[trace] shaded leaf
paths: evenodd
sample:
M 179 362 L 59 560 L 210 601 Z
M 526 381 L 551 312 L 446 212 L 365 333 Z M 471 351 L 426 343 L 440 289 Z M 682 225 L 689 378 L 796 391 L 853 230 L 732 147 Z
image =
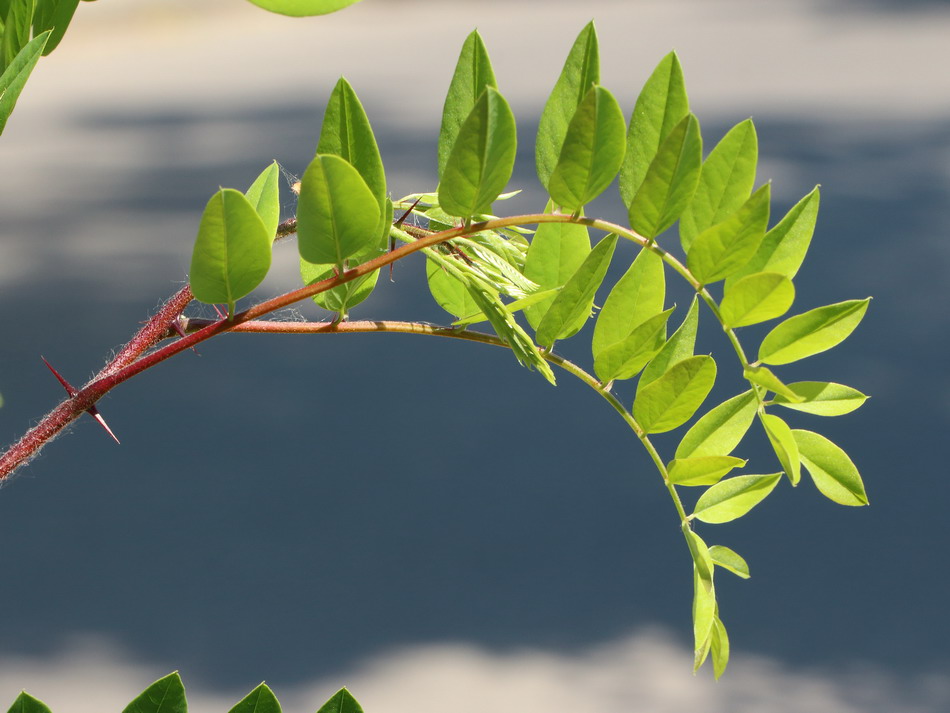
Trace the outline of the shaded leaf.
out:
M 507 184 L 513 170 L 517 142 L 515 120 L 507 101 L 495 89 L 488 87 L 483 92 L 461 127 L 444 169 L 438 193 L 439 204 L 447 214 L 467 219 L 476 214 L 490 212 L 491 205 Z
M 52 31 L 43 52 L 43 56 L 47 56 L 57 47 L 64 35 L 79 4 L 79 0 L 37 0 L 33 20 L 32 35 L 37 36 L 46 31 Z
M 46 704 L 30 695 L 23 690 L 17 697 L 7 713 L 52 713 Z
M 727 286 L 720 307 L 720 312 L 725 326 L 732 328 L 746 326 L 770 320 L 781 316 L 791 307 L 795 297 L 795 288 L 788 278 L 778 273 L 763 272 L 751 274 L 737 281 L 731 286 Z
M 29 42 L 35 6 L 35 0 L 6 0 L 5 4 L 0 4 L 0 9 L 6 8 L 5 15 L 0 16 L 0 28 L 3 32 L 0 36 L 0 67 L 6 68 Z
M 773 402 L 784 407 L 816 415 L 827 416 L 835 416 L 847 414 L 859 408 L 868 397 L 859 391 L 847 386 L 831 382 L 797 382 L 788 385 L 788 389 L 803 400 L 799 402 L 792 401 L 777 393 Z
M 29 41 L 6 67 L 0 75 L 0 133 L 2 133 L 8 119 L 25 84 L 42 53 L 50 35 L 48 31 Z
M 276 235 L 276 231 L 279 220 L 280 209 L 279 186 L 279 166 L 275 160 L 258 176 L 245 193 L 246 197 L 261 218 L 267 231 L 272 240 Z
M 731 572 L 744 579 L 750 578 L 750 573 L 748 565 L 742 557 L 729 548 L 719 545 L 709 546 L 709 554 L 714 564 Z
M 686 433 L 676 449 L 675 458 L 680 459 L 713 456 L 727 456 L 735 449 L 748 430 L 755 416 L 758 406 L 754 393 L 750 390 L 729 399 L 713 408 L 699 419 Z
M 622 380 L 631 378 L 641 371 L 644 367 L 659 351 L 666 341 L 666 324 L 674 308 L 670 308 L 652 317 L 636 327 L 626 338 L 601 351 L 595 359 L 594 368 L 599 379 L 604 382 L 618 379 Z
M 797 444 L 790 428 L 782 419 L 772 414 L 762 413 L 760 418 L 769 440 L 776 455 L 792 485 L 796 486 L 800 479 L 800 459 Z
M 359 704 L 346 688 L 342 688 L 333 696 L 319 709 L 317 713 L 363 713 L 363 710 Z
M 599 62 L 598 41 L 594 25 L 591 21 L 580 32 L 571 49 L 552 92 L 547 100 L 540 119 L 536 143 L 536 161 L 537 171 L 541 184 L 547 188 L 550 177 L 558 161 L 569 125 L 580 103 L 592 86 L 599 83 Z
M 568 127 L 557 163 L 549 179 L 548 190 L 554 202 L 566 210 L 577 211 L 603 192 L 613 180 L 620 168 L 624 155 L 626 126 L 620 106 L 610 92 L 600 86 L 593 86 L 578 107 Z
M 848 506 L 861 506 L 869 504 L 862 479 L 855 465 L 843 450 L 824 436 L 807 430 L 792 430 L 798 447 L 802 463 L 820 492 L 836 503 Z
M 766 497 L 774 489 L 781 477 L 781 473 L 765 475 L 747 475 L 737 476 L 720 482 L 712 486 L 702 494 L 696 504 L 692 517 L 707 523 L 716 524 L 732 521 L 746 514 Z
M 684 320 L 660 351 L 645 368 L 643 373 L 638 381 L 637 392 L 663 374 L 674 364 L 693 355 L 698 325 L 698 297 L 694 297 Z
M 248 0 L 254 4 L 266 10 L 279 14 L 298 17 L 328 14 L 337 11 L 355 3 L 360 0 Z
M 261 683 L 230 710 L 229 713 L 281 713 L 281 708 L 278 700 L 271 689 L 263 683 Z
M 178 673 L 174 672 L 157 680 L 147 688 L 124 709 L 122 713 L 186 713 L 187 705 L 184 686 Z
M 714 383 L 716 375 L 716 365 L 711 356 L 695 356 L 683 360 L 675 364 L 661 376 L 642 389 L 636 396 L 633 406 L 633 415 L 636 420 L 647 433 L 659 433 L 671 430 L 685 423 L 695 412 L 706 398 Z
M 671 482 L 677 485 L 694 486 L 713 485 L 732 470 L 737 467 L 741 467 L 747 462 L 743 459 L 730 456 L 701 456 L 681 459 L 674 459 L 668 465 L 668 475 Z
M 758 360 L 764 363 L 776 365 L 787 364 L 832 348 L 847 338 L 860 322 L 866 311 L 870 298 L 862 300 L 852 300 L 821 307 L 787 319 L 778 325 L 767 335 L 760 346 Z

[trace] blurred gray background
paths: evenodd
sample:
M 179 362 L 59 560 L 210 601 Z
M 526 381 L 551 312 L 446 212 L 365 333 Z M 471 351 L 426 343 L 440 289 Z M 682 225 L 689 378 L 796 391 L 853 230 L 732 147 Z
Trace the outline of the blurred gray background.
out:
M 840 419 L 788 416 L 791 425 L 820 431 L 849 451 L 865 477 L 872 507 L 856 510 L 832 505 L 807 482 L 794 491 L 786 485 L 740 523 L 703 528 L 706 538 L 733 547 L 749 559 L 753 580 L 717 579 L 722 615 L 732 635 L 733 661 L 724 681 L 690 675 L 690 565 L 668 497 L 646 455 L 607 406 L 564 374 L 554 390 L 500 349 L 393 335 L 299 337 L 227 336 L 177 358 L 116 389 L 100 406 L 123 442 L 119 448 L 85 418 L 0 492 L 0 705 L 24 686 L 60 711 L 118 710 L 152 679 L 180 668 L 196 710 L 223 710 L 265 678 L 291 710 L 313 709 L 343 683 L 370 711 L 476 711 L 489 707 L 536 711 L 943 711 L 950 708 L 945 515 L 950 486 L 941 452 L 950 414 L 947 366 L 950 140 L 950 7 L 946 2 L 689 0 L 482 3 L 367 0 L 334 16 L 297 20 L 270 15 L 240 0 L 84 2 L 60 49 L 40 63 L 1 139 L 0 248 L 2 440 L 9 443 L 62 397 L 38 355 L 81 384 L 185 278 L 200 210 L 219 185 L 245 188 L 272 158 L 299 174 L 313 154 L 326 98 L 341 73 L 355 86 L 375 127 L 394 197 L 435 186 L 435 148 L 444 93 L 464 36 L 478 26 L 519 122 L 519 163 L 511 185 L 526 190 L 501 211 L 537 211 L 545 201 L 534 173 L 533 142 L 538 116 L 576 33 L 593 17 L 602 43 L 602 80 L 629 113 L 642 83 L 666 51 L 678 50 L 708 150 L 734 123 L 753 115 L 760 136 L 761 181 L 773 180 L 774 221 L 818 182 L 823 186 L 819 224 L 793 311 L 874 295 L 865 323 L 842 347 L 781 370 L 787 378 L 842 381 L 874 396 L 860 411 Z M 407 260 L 352 317 L 448 321 L 425 291 L 421 260 Z M 260 295 L 285 291 L 297 284 L 294 247 L 285 244 Z M 767 443 L 752 435 L 742 447 L 752 473 L 775 470 Z M 708 319 L 700 325 L 702 350 L 720 350 L 723 339 Z M 723 362 L 714 398 L 738 392 L 739 382 Z M 623 219 L 614 189 L 588 212 Z M 583 336 L 559 346 L 567 356 L 589 365 Z M 635 253 L 624 245 L 614 262 L 615 279 Z M 681 320 L 689 295 L 672 293 Z M 303 305 L 307 318 L 326 318 L 314 305 Z

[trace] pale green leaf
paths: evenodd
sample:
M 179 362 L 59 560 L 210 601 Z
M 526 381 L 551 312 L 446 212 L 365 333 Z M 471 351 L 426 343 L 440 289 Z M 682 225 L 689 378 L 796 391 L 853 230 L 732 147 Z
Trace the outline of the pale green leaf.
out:
M 750 578 L 750 571 L 747 563 L 742 557 L 732 550 L 724 546 L 717 545 L 709 546 L 709 553 L 714 564 L 731 572 L 744 579 Z
M 513 313 L 529 308 L 534 305 L 539 303 L 544 302 L 549 304 L 562 288 L 558 287 L 529 294 L 525 297 L 506 304 L 507 309 Z M 453 326 L 461 326 L 465 327 L 480 322 L 486 321 L 487 317 L 480 312 L 473 312 L 466 316 L 458 319 L 453 322 Z
M 595 373 L 602 382 L 627 379 L 631 378 L 641 371 L 648 362 L 656 355 L 666 342 L 666 324 L 674 308 L 670 308 L 648 319 L 637 327 L 624 339 L 601 351 L 595 359 L 594 365 Z
M 747 462 L 743 459 L 730 456 L 701 456 L 681 459 L 677 458 L 668 463 L 668 475 L 671 482 L 677 485 L 694 486 L 712 485 L 718 482 L 736 467 L 741 467 Z
M 575 40 L 552 92 L 547 100 L 540 119 L 536 143 L 536 161 L 537 171 L 541 184 L 546 187 L 558 161 L 569 125 L 579 105 L 592 86 L 599 83 L 599 61 L 598 42 L 594 25 L 591 21 L 583 29 Z
M 698 534 L 693 531 L 688 525 L 683 525 L 683 530 L 699 581 L 703 584 L 703 589 L 708 592 L 712 592 L 714 571 L 714 564 L 707 545 Z
M 795 289 L 791 281 L 783 275 L 778 273 L 763 272 L 749 275 L 726 287 L 720 310 L 724 325 L 731 328 L 746 326 L 770 320 L 781 316 L 791 307 L 795 297 Z
M 769 216 L 770 184 L 766 184 L 754 193 L 732 216 L 700 233 L 692 242 L 687 257 L 687 266 L 700 283 L 709 284 L 722 279 L 735 272 L 748 262 L 757 250 L 764 236 Z
M 759 350 L 758 360 L 767 364 L 779 365 L 790 363 L 832 348 L 847 338 L 860 322 L 866 312 L 870 297 L 863 300 L 852 300 L 821 307 L 785 320 L 774 328 L 764 339 Z
M 707 588 L 698 573 L 694 569 L 694 594 L 692 612 L 693 617 L 694 649 L 694 662 L 693 669 L 694 675 L 707 658 L 711 645 L 712 634 L 717 608 L 715 590 L 711 583 Z
M 787 388 L 803 400 L 799 402 L 791 401 L 777 393 L 773 402 L 784 407 L 816 415 L 827 416 L 837 416 L 849 413 L 860 407 L 868 397 L 859 391 L 847 386 L 831 382 L 798 382 L 789 384 Z
M 642 389 L 636 396 L 633 406 L 633 415 L 635 419 L 647 433 L 659 433 L 669 431 L 685 423 L 695 412 L 706 398 L 714 383 L 716 375 L 716 365 L 711 356 L 695 356 L 683 360 L 675 364 L 661 376 Z
M 637 384 L 637 392 L 662 375 L 674 364 L 693 355 L 698 325 L 698 297 L 694 297 L 692 301 L 686 317 L 680 326 L 669 339 L 660 351 L 645 368 Z
M 760 418 L 769 440 L 776 455 L 792 485 L 796 486 L 800 479 L 800 459 L 798 447 L 791 429 L 782 419 L 772 414 L 762 413 Z
M 743 376 L 752 383 L 764 387 L 768 390 L 781 395 L 791 401 L 797 401 L 802 399 L 797 394 L 786 385 L 770 370 L 766 367 L 762 366 L 746 367 L 743 372 Z
M 651 250 L 643 249 L 638 255 L 626 272 L 611 290 L 597 317 L 592 338 L 592 350 L 595 360 L 606 349 L 624 340 L 638 326 L 664 309 L 665 295 L 665 275 L 662 258 Z
M 756 132 L 751 119 L 747 119 L 731 129 L 710 153 L 703 164 L 699 183 L 692 199 L 680 218 L 679 233 L 684 250 L 688 252 L 695 237 L 705 230 L 725 220 L 737 211 L 750 196 L 755 180 L 758 153 Z
M 429 289 L 433 297 L 440 307 L 456 317 L 477 313 L 481 314 L 477 303 L 473 298 L 465 282 L 458 279 L 447 271 L 433 256 L 427 256 L 426 265 L 426 272 Z
M 711 456 L 727 456 L 735 449 L 748 430 L 756 414 L 757 404 L 753 391 L 749 390 L 731 398 L 713 408 L 699 419 L 686 433 L 676 449 L 675 458 L 681 459 Z
M 248 0 L 254 4 L 266 10 L 279 14 L 297 17 L 321 15 L 332 13 L 355 3 L 360 0 Z
M 766 475 L 741 475 L 720 482 L 712 486 L 701 495 L 697 502 L 692 517 L 711 524 L 725 523 L 743 516 L 770 494 L 780 480 L 782 472 Z
M 276 236 L 276 231 L 279 220 L 280 208 L 279 185 L 279 166 L 275 160 L 258 176 L 245 193 L 246 196 L 261 218 L 268 233 L 272 238 Z
M 869 504 L 863 482 L 855 465 L 843 450 L 824 436 L 807 430 L 792 430 L 793 434 L 799 449 L 802 464 L 808 472 L 819 491 L 834 502 L 848 506 L 861 506 Z
M 714 675 L 717 680 L 723 675 L 728 664 L 730 653 L 730 645 L 727 632 L 725 627 L 721 620 L 716 615 L 711 632 L 711 641 L 710 650 L 713 662 L 714 671 Z

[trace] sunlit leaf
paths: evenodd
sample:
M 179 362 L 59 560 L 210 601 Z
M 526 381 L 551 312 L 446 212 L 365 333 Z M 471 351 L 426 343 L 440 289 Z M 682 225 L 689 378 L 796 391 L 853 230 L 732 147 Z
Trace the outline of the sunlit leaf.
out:
M 709 284 L 725 278 L 746 264 L 756 252 L 764 236 L 767 226 L 769 214 L 770 186 L 766 184 L 754 193 L 732 216 L 697 235 L 691 244 L 687 258 L 687 265 L 697 280 L 704 284 Z
M 725 326 L 732 328 L 746 326 L 770 320 L 781 316 L 791 307 L 795 297 L 795 290 L 791 281 L 786 277 L 778 273 L 763 272 L 749 275 L 726 287 L 724 296 L 720 305 L 720 312 Z
M 715 565 L 724 568 L 742 578 L 747 580 L 750 576 L 750 571 L 747 563 L 741 556 L 729 548 L 718 545 L 709 546 L 709 553 L 711 558 Z
M 624 339 L 603 350 L 595 357 L 594 368 L 599 379 L 603 382 L 617 379 L 621 380 L 631 378 L 641 371 L 648 362 L 656 355 L 666 342 L 666 324 L 674 308 L 671 308 L 653 316 L 638 326 Z
M 473 109 L 477 101 L 486 87 L 498 88 L 487 50 L 478 31 L 474 30 L 468 36 L 463 44 L 444 104 L 438 146 L 438 174 L 440 179 L 462 125 Z
M 583 29 L 575 40 L 552 92 L 547 100 L 540 119 L 536 143 L 536 161 L 537 171 L 541 184 L 546 187 L 559 158 L 568 127 L 579 105 L 592 86 L 599 83 L 599 63 L 598 42 L 594 25 L 591 21 Z
M 44 703 L 24 691 L 22 691 L 15 700 L 11 707 L 9 708 L 8 713 L 51 713 L 49 707 Z
M 271 689 L 263 683 L 261 683 L 230 710 L 229 713 L 281 713 L 281 708 L 278 700 Z
M 339 156 L 318 154 L 307 168 L 302 179 L 297 209 L 297 226 L 298 246 L 301 257 L 309 263 L 343 266 L 344 260 L 377 243 L 379 236 L 378 228 L 380 214 L 377 200 L 355 167 Z
M 487 86 L 460 128 L 456 141 L 446 162 L 438 192 L 439 204 L 447 214 L 467 219 L 476 214 L 490 212 L 491 204 L 504 189 L 513 171 L 517 142 L 515 120 L 507 101 L 493 88 Z
M 789 384 L 788 388 L 802 400 L 798 402 L 791 401 L 777 393 L 773 402 L 784 407 L 816 415 L 827 416 L 835 416 L 847 414 L 859 408 L 868 397 L 859 391 L 847 386 L 831 382 L 798 382 Z
M 426 272 L 429 289 L 436 302 L 445 310 L 456 317 L 473 314 L 480 311 L 476 302 L 472 297 L 466 284 L 449 273 L 436 259 L 427 256 L 426 265 Z
M 791 401 L 797 401 L 803 399 L 781 381 L 773 372 L 766 367 L 762 366 L 747 367 L 743 371 L 743 376 L 752 383 L 764 387 L 768 390 L 780 395 Z
M 848 506 L 861 506 L 869 504 L 863 482 L 855 465 L 843 450 L 824 436 L 807 430 L 792 430 L 793 434 L 799 449 L 802 464 L 808 472 L 819 491 L 834 502 Z
M 687 526 L 684 526 L 684 532 L 690 553 L 694 563 L 696 573 L 705 591 L 712 592 L 714 570 L 714 564 L 707 545 L 700 536 Z
M 628 208 L 630 226 L 644 237 L 653 238 L 668 228 L 674 223 L 691 200 L 699 180 L 702 162 L 702 142 L 698 120 L 690 114 L 675 126 L 661 144 Z
M 762 413 L 760 418 L 768 438 L 779 461 L 793 486 L 797 485 L 800 479 L 800 457 L 796 441 L 790 428 L 782 419 L 772 414 Z
M 639 189 L 662 142 L 669 134 L 689 113 L 688 101 L 680 62 L 675 52 L 670 52 L 661 61 L 648 79 L 639 95 L 629 123 L 626 153 L 619 180 L 620 191 L 624 204 L 628 206 Z
M 699 183 L 692 199 L 680 218 L 679 233 L 684 250 L 688 251 L 694 238 L 703 231 L 723 221 L 737 211 L 750 196 L 755 180 L 758 153 L 756 132 L 751 119 L 747 119 L 731 129 L 710 153 L 703 164 Z
M 567 282 L 552 303 L 539 324 L 536 333 L 537 343 L 542 346 L 551 346 L 556 340 L 570 337 L 579 330 L 578 321 L 581 316 L 590 314 L 595 294 L 604 278 L 618 240 L 617 235 L 609 235 L 595 246 L 575 273 Z
M 693 355 L 698 325 L 698 297 L 694 297 L 692 301 L 686 317 L 681 325 L 668 340 L 660 351 L 645 368 L 638 381 L 637 392 L 663 374 L 674 364 Z
M 267 231 L 271 238 L 275 237 L 280 213 L 279 180 L 279 166 L 275 160 L 258 176 L 244 194 L 261 218 Z
M 751 390 L 731 398 L 715 407 L 701 417 L 687 432 L 678 445 L 675 455 L 676 459 L 694 458 L 706 456 L 727 456 L 735 449 L 748 430 L 755 416 L 758 404 Z
M 227 304 L 231 313 L 237 300 L 249 293 L 263 281 L 271 264 L 271 242 L 274 234 L 269 232 L 255 209 L 242 193 L 233 189 L 221 189 L 209 200 L 201 219 L 194 247 L 190 271 L 190 285 L 195 298 L 203 302 Z
M 717 680 L 723 675 L 728 664 L 730 653 L 730 646 L 727 632 L 725 626 L 717 615 L 714 620 L 711 632 L 711 639 L 710 652 L 712 657 L 714 670 L 714 675 Z
M 712 630 L 717 609 L 715 590 L 711 583 L 703 582 L 697 568 L 694 572 L 694 593 L 692 613 L 693 617 L 694 641 L 694 662 L 693 669 L 694 673 L 701 667 L 708 655 L 711 646 Z
M 633 406 L 633 415 L 636 420 L 647 433 L 659 433 L 671 430 L 685 423 L 695 412 L 706 398 L 714 383 L 716 375 L 716 366 L 712 357 L 703 355 L 687 358 L 675 364 L 661 376 L 642 389 L 636 396 Z
M 319 709 L 317 713 L 363 713 L 361 706 L 346 688 L 342 688 L 333 696 Z
M 39 59 L 50 36 L 48 31 L 30 40 L 17 54 L 0 75 L 0 133 L 2 133 L 7 121 L 26 82 Z
M 186 713 L 187 705 L 184 686 L 178 673 L 174 672 L 157 680 L 147 688 L 124 709 L 122 713 Z
M 668 475 L 671 482 L 677 485 L 694 486 L 712 485 L 716 483 L 736 467 L 741 467 L 747 462 L 743 459 L 730 456 L 701 456 L 681 459 L 674 459 L 668 465 Z
M 852 300 L 821 307 L 787 319 L 775 327 L 765 338 L 760 346 L 758 360 L 767 364 L 779 365 L 790 363 L 832 348 L 847 338 L 860 322 L 866 311 L 870 298 L 862 300 Z
M 593 86 L 578 107 L 568 127 L 557 163 L 549 179 L 547 187 L 553 201 L 567 211 L 576 211 L 594 199 L 610 185 L 620 168 L 624 156 L 626 125 L 619 104 L 609 91 L 599 86 Z
M 358 0 L 248 0 L 254 4 L 266 10 L 280 14 L 297 17 L 321 15 L 332 13 L 360 1 Z
M 774 489 L 781 477 L 781 472 L 767 475 L 740 475 L 720 482 L 712 486 L 702 494 L 696 504 L 692 517 L 707 523 L 716 524 L 732 521 L 746 514 L 766 497 Z

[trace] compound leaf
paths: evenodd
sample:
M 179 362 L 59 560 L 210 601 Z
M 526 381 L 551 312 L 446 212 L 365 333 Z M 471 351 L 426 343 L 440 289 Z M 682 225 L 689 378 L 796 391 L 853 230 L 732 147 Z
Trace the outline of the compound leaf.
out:
M 157 680 L 124 708 L 123 713 L 186 713 L 187 705 L 184 686 L 178 673 L 174 672 Z
M 692 517 L 711 524 L 719 524 L 734 520 L 746 514 L 770 493 L 780 480 L 782 472 L 766 475 L 747 475 L 737 476 L 713 485 L 701 495 L 696 504 Z
M 726 287 L 720 310 L 724 325 L 730 328 L 746 326 L 770 320 L 781 316 L 791 307 L 795 297 L 795 289 L 792 282 L 785 276 L 779 273 L 762 272 L 745 276 L 730 286 Z
M 261 683 L 230 710 L 229 713 L 281 713 L 281 708 L 278 700 L 272 690 L 265 684 Z
M 754 393 L 750 390 L 731 398 L 715 407 L 705 414 L 689 429 L 680 442 L 674 454 L 677 459 L 693 458 L 709 456 L 727 456 L 734 450 L 749 429 L 757 410 L 757 402 Z
M 486 87 L 460 128 L 457 138 L 446 162 L 438 192 L 439 204 L 446 213 L 468 220 L 471 216 L 490 212 L 492 203 L 504 189 L 511 176 L 514 164 L 517 143 L 515 119 L 507 102 L 501 94 L 491 87 Z
M 848 506 L 861 506 L 869 504 L 862 479 L 855 465 L 843 450 L 824 436 L 807 430 L 792 430 L 798 447 L 802 463 L 820 492 L 836 503 Z
M 859 408 L 868 397 L 859 391 L 844 385 L 831 382 L 797 382 L 786 385 L 788 389 L 798 396 L 802 401 L 791 401 L 781 394 L 776 394 L 773 402 L 784 407 L 816 415 L 827 416 L 835 416 L 847 414 Z
M 860 322 L 866 312 L 870 297 L 863 300 L 852 300 L 821 307 L 787 319 L 775 327 L 764 339 L 759 350 L 758 360 L 767 364 L 778 365 L 790 363 L 832 348 L 847 338 Z
M 646 433 L 659 433 L 669 431 L 685 423 L 695 412 L 706 398 L 714 383 L 716 375 L 716 365 L 711 356 L 702 355 L 685 359 L 675 364 L 661 376 L 646 386 L 636 395 L 633 406 L 633 416 Z

